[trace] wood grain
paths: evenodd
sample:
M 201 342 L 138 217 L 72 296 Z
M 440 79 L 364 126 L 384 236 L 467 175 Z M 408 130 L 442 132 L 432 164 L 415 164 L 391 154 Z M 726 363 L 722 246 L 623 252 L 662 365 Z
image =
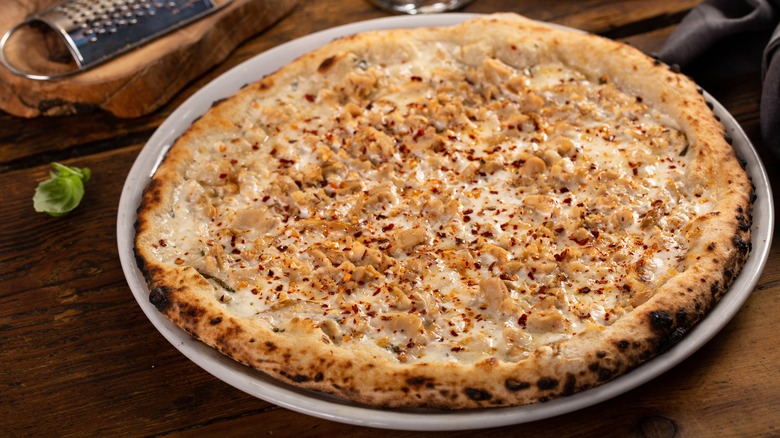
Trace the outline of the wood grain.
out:
M 38 81 L 14 75 L 4 68 L 0 68 L 0 109 L 17 116 L 32 117 L 43 115 L 65 115 L 86 112 L 99 108 L 120 117 L 135 117 L 152 112 L 166 102 L 185 85 L 219 62 L 223 61 L 238 44 L 269 26 L 287 13 L 294 7 L 297 0 L 234 0 L 224 8 L 195 22 L 96 67 L 79 74 L 56 80 Z M 0 35 L 31 14 L 51 7 L 60 1 L 47 0 L 34 2 L 12 2 L 4 8 L 0 21 Z M 5 52 L 8 58 L 28 59 L 33 55 L 42 51 L 35 43 L 14 35 L 8 42 Z M 45 52 L 37 65 L 53 65 L 47 71 L 67 71 L 73 68 L 56 67 L 62 63 L 45 59 Z
M 226 61 L 194 80 L 158 110 L 141 118 L 123 119 L 101 111 L 76 116 L 23 119 L 0 113 L 0 186 L 3 190 L 0 212 L 0 368 L 0 436 L 173 436 L 177 437 L 336 436 L 408 437 L 427 436 L 467 437 L 612 436 L 777 436 L 780 432 L 780 352 L 775 337 L 780 328 L 780 244 L 776 238 L 766 267 L 744 308 L 714 339 L 679 365 L 649 383 L 603 403 L 551 419 L 497 429 L 438 433 L 378 430 L 323 420 L 286 410 L 238 391 L 192 364 L 157 332 L 136 303 L 122 273 L 116 246 L 116 219 L 118 199 L 127 173 L 146 140 L 165 117 L 197 89 L 230 68 L 267 49 L 300 36 L 340 24 L 387 15 L 362 0 L 304 2 L 277 25 L 234 50 Z M 698 1 L 523 1 L 478 0 L 465 9 L 469 12 L 518 11 L 535 18 L 550 20 L 606 34 L 621 34 L 620 38 L 646 51 L 656 51 L 675 26 L 673 22 Z M 65 218 L 53 218 L 33 212 L 31 199 L 36 183 L 46 177 L 49 162 L 55 159 L 94 170 L 82 206 Z M 756 74 L 719 80 L 703 84 L 740 122 L 757 147 L 768 169 L 777 168 L 777 159 L 765 150 L 758 133 L 760 77 Z M 778 177 L 770 172 L 772 188 L 778 189 Z

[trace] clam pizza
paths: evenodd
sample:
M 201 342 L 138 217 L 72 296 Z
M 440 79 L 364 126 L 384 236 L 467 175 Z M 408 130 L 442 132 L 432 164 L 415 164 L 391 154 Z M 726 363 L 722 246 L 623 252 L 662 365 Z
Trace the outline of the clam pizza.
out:
M 326 44 L 214 105 L 173 144 L 145 191 L 136 222 L 135 256 L 148 284 L 153 305 L 181 328 L 235 360 L 291 384 L 373 406 L 456 409 L 522 405 L 573 394 L 608 381 L 655 357 L 684 336 L 730 287 L 749 254 L 753 189 L 722 127 L 697 86 L 683 74 L 629 46 L 592 35 L 561 30 L 510 13 L 478 17 L 450 27 L 387 30 L 351 35 Z

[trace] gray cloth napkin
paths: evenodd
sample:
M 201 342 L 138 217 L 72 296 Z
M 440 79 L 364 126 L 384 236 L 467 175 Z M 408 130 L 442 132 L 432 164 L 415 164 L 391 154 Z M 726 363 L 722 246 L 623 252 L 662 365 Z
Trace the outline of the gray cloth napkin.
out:
M 706 0 L 687 15 L 666 42 L 659 55 L 661 59 L 670 64 L 677 64 L 688 74 L 698 81 L 754 71 L 762 71 L 762 95 L 760 104 L 762 137 L 768 147 L 780 156 L 780 49 L 780 0 Z

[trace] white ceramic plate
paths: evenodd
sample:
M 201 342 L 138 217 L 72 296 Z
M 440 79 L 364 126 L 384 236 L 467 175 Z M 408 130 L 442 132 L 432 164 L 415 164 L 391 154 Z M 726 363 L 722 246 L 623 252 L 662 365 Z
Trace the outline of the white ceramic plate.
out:
M 735 120 L 723 107 L 708 96 L 732 138 L 738 154 L 744 160 L 756 186 L 757 198 L 755 204 L 751 254 L 743 270 L 730 290 L 711 312 L 679 343 L 668 351 L 625 375 L 598 387 L 572 396 L 544 403 L 520 407 L 462 411 L 404 410 L 375 409 L 345 401 L 335 397 L 298 389 L 239 364 L 191 337 L 160 314 L 148 300 L 149 290 L 134 260 L 133 247 L 135 213 L 140 203 L 142 192 L 171 144 L 195 119 L 207 111 L 214 101 L 232 95 L 244 84 L 258 80 L 303 54 L 342 36 L 372 30 L 411 27 L 452 25 L 474 16 L 470 14 L 441 14 L 428 16 L 400 16 L 356 23 L 316 33 L 284 44 L 251 59 L 220 76 L 191 97 L 160 126 L 140 153 L 127 178 L 120 199 L 117 228 L 118 246 L 122 266 L 131 290 L 144 312 L 160 333 L 188 358 L 219 379 L 256 397 L 298 412 L 334 421 L 378 428 L 415 430 L 459 430 L 494 427 L 523 423 L 559 415 L 593 405 L 630 390 L 656 377 L 682 361 L 712 338 L 737 312 L 752 292 L 768 257 L 774 221 L 772 196 L 765 170 L 750 142 Z

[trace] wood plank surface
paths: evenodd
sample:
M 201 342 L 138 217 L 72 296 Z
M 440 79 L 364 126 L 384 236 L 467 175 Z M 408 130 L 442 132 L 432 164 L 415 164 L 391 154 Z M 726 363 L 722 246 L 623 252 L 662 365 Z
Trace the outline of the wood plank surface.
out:
M 596 436 L 704 437 L 715 436 L 780 436 L 780 349 L 775 338 L 780 326 L 780 242 L 775 238 L 767 266 L 747 303 L 714 339 L 669 372 L 631 391 L 594 406 L 554 418 L 496 429 L 434 433 L 371 429 L 323 420 L 284 409 L 236 390 L 193 364 L 158 333 L 137 305 L 123 275 L 116 246 L 116 217 L 119 197 L 130 166 L 152 132 L 185 99 L 215 77 L 256 54 L 297 37 L 341 24 L 388 15 L 362 0 L 303 2 L 277 25 L 238 48 L 226 61 L 193 82 L 156 112 L 136 119 L 123 119 L 101 112 L 68 117 L 23 119 L 0 113 L 0 186 L 3 190 L 0 212 L 0 386 L 0 436 L 209 436 L 232 437 L 281 436 L 313 437 L 330 436 L 414 437 L 419 436 L 485 437 Z M 649 52 L 658 50 L 684 13 L 698 1 L 526 1 L 476 0 L 466 12 L 518 11 L 529 16 L 611 35 Z M 68 217 L 54 218 L 33 212 L 31 198 L 37 182 L 45 178 L 52 159 L 94 170 L 82 205 Z M 708 83 L 704 87 L 729 109 L 754 142 L 768 169 L 777 169 L 777 162 L 760 141 L 758 129 L 759 76 L 755 74 Z M 770 172 L 772 189 L 778 188 L 778 177 Z

